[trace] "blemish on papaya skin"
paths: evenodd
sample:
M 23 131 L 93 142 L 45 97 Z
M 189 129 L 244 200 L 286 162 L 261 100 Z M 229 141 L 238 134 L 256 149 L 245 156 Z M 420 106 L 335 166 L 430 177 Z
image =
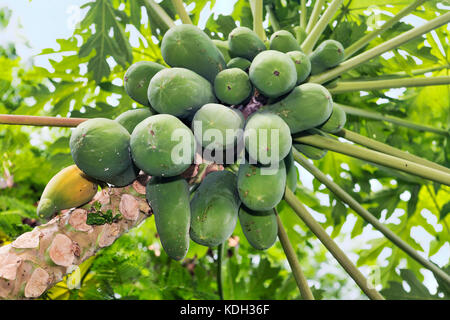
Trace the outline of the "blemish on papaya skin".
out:
M 276 70 L 273 72 L 274 75 L 278 77 L 280 74 L 280 72 Z

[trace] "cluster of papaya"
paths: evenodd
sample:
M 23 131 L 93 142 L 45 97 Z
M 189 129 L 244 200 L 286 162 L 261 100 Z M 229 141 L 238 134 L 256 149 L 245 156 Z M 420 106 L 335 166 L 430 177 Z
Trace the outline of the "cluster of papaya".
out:
M 151 177 L 147 185 L 147 199 L 154 213 L 156 226 L 164 250 L 173 259 L 179 260 L 187 255 L 190 239 L 201 245 L 212 247 L 221 244 L 230 237 L 239 221 L 248 242 L 256 249 L 263 250 L 270 248 L 277 239 L 277 222 L 274 209 L 283 198 L 285 187 L 296 190 L 298 175 L 292 153 L 292 147 L 316 160 L 325 154 L 322 150 L 293 142 L 293 136 L 308 134 L 320 127 L 320 132 L 336 132 L 344 126 L 346 120 L 345 113 L 333 103 L 331 95 L 324 86 L 305 82 L 309 76 L 339 64 L 344 58 L 343 46 L 333 40 L 323 41 L 310 56 L 301 52 L 300 40 L 288 31 L 278 31 L 265 43 L 251 30 L 245 27 L 238 27 L 231 32 L 227 41 L 212 40 L 200 29 L 191 25 L 179 25 L 172 28 L 164 35 L 161 45 L 162 58 L 169 67 L 150 61 L 137 62 L 128 69 L 124 78 L 124 86 L 128 96 L 147 108 L 129 110 L 114 120 L 99 118 L 84 121 L 71 134 L 70 147 L 77 174 L 85 181 L 95 181 L 79 189 L 92 191 L 78 197 L 80 203 L 66 201 L 71 207 L 86 202 L 99 181 L 114 187 L 121 187 L 131 184 L 141 170 Z M 198 151 L 216 155 L 233 150 L 236 154 L 230 163 L 223 163 L 225 170 L 212 172 L 193 188 L 183 174 L 192 167 Z M 54 200 L 42 201 L 41 214 L 47 216 L 64 207 L 64 201 L 57 202 L 55 192 L 45 196 Z M 249 103 L 256 93 L 267 98 L 268 103 L 249 115 L 244 115 L 241 108 Z

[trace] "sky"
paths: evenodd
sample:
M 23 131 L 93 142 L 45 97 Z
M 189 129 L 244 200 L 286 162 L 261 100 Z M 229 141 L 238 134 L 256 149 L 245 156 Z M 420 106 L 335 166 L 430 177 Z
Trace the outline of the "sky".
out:
M 74 23 L 81 20 L 86 11 L 78 8 L 88 0 L 0 0 L 0 7 L 9 7 L 13 12 L 11 23 L 7 30 L 0 39 L 0 44 L 11 41 L 18 43 L 17 48 L 20 57 L 27 59 L 33 59 L 36 65 L 48 66 L 47 58 L 43 56 L 35 56 L 44 48 L 57 48 L 56 38 L 66 38 L 72 35 Z M 350 214 L 342 230 L 345 235 L 339 241 L 340 246 L 351 258 L 356 263 L 357 255 L 350 252 L 370 239 L 380 237 L 380 233 L 376 231 L 369 225 L 361 236 L 351 239 L 350 232 L 356 220 L 354 215 Z M 201 14 L 199 26 L 204 26 L 208 18 L 213 11 L 215 15 L 222 14 L 226 15 L 231 13 L 236 0 L 218 0 L 213 10 L 205 9 Z M 448 243 L 433 258 L 434 262 L 441 266 L 449 262 L 450 248 Z M 414 231 L 414 238 L 428 251 L 430 239 L 428 234 L 419 228 Z M 304 186 L 312 190 L 313 176 L 299 166 L 301 180 Z M 431 289 L 432 293 L 436 291 L 436 284 L 429 271 L 424 271 L 426 285 Z M 417 26 L 423 23 L 422 19 L 412 16 L 402 19 Z M 397 209 L 388 222 L 399 222 L 398 216 L 405 214 Z M 381 254 L 379 263 L 383 265 L 387 263 L 386 259 L 390 254 L 389 250 Z M 377 180 L 371 181 L 372 191 L 379 191 L 382 186 Z M 312 212 L 313 216 L 319 221 L 323 220 L 323 214 Z M 328 205 L 328 198 L 324 193 L 320 198 L 324 205 Z M 396 89 L 391 93 L 397 96 L 402 93 L 402 89 Z M 431 213 L 424 212 L 423 216 L 434 217 Z M 406 194 L 402 200 L 407 201 L 409 196 Z M 435 228 L 439 227 L 437 222 L 433 224 Z M 366 269 L 364 273 L 370 272 Z M 27 40 L 28 45 L 24 45 Z

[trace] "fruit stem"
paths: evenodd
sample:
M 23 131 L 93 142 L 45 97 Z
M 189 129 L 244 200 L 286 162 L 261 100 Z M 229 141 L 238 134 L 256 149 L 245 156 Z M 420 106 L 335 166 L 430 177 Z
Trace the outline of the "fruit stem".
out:
M 363 47 L 381 34 L 385 31 L 389 29 L 396 23 L 401 19 L 406 16 L 410 13 L 416 8 L 427 0 L 417 0 L 412 3 L 404 8 L 400 11 L 393 17 L 389 20 L 385 22 L 382 26 L 375 30 L 367 34 L 351 45 L 345 49 L 345 53 L 346 59 L 351 57 L 352 55 Z M 377 27 L 376 25 L 373 27 Z
M 154 14 L 160 18 L 161 22 L 163 22 L 167 28 L 168 29 L 176 25 L 175 24 L 174 22 L 161 6 L 158 4 L 153 0 L 145 0 L 144 3 L 145 6 L 148 11 L 152 11 Z
M 359 91 L 363 90 L 368 91 L 393 88 L 410 87 L 430 86 L 439 85 L 445 85 L 450 84 L 450 76 L 440 76 L 436 77 L 430 77 L 402 78 L 382 80 L 356 81 L 339 81 L 334 87 L 328 88 L 331 94 L 336 94 L 348 92 Z
M 443 135 L 449 135 L 449 132 L 447 130 L 436 128 L 429 126 L 417 123 L 397 117 L 388 115 L 384 115 L 380 113 L 373 111 L 363 109 L 350 106 L 334 103 L 343 109 L 345 113 L 350 115 L 388 122 L 420 131 L 431 132 Z
M 307 32 L 308 35 L 304 42 L 303 42 L 301 47 L 303 52 L 306 54 L 310 54 L 329 22 L 330 22 L 341 5 L 344 0 L 333 0 L 328 7 L 317 23 L 313 27 L 309 33 Z
M 383 296 L 370 286 L 368 281 L 347 256 L 339 247 L 316 220 L 312 216 L 289 188 L 286 188 L 284 199 L 299 217 L 317 237 L 335 258 L 361 289 L 371 300 L 384 300 Z
M 354 145 L 347 143 L 342 143 L 335 139 L 318 135 L 310 135 L 301 137 L 295 139 L 295 141 L 306 144 L 344 154 L 353 157 L 402 171 L 417 176 L 450 186 L 450 174 L 412 162 L 408 160 L 402 159 L 376 151 Z
M 183 24 L 193 24 L 191 19 L 190 18 L 188 13 L 185 8 L 182 0 L 172 0 L 172 4 L 173 4 Z
M 34 116 L 18 115 L 14 115 L 0 114 L 0 124 L 21 125 L 43 126 L 58 127 L 75 127 L 79 124 L 87 120 L 82 118 L 66 118 L 54 117 Z
M 300 265 L 296 254 L 290 242 L 281 220 L 276 209 L 274 209 L 277 220 L 278 228 L 278 235 L 279 239 L 288 261 L 300 292 L 303 299 L 306 300 L 314 300 L 314 297 L 308 285 L 307 280 L 304 275 Z
M 307 24 L 307 9 L 306 5 L 307 1 L 305 0 L 301 0 L 301 5 L 300 22 L 300 27 L 304 29 L 306 28 Z
M 336 67 L 322 73 L 315 75 L 310 78 L 309 82 L 317 83 L 321 84 L 333 79 L 346 72 L 388 51 L 398 47 L 410 40 L 437 28 L 449 22 L 450 20 L 450 12 L 449 12 L 429 21 L 421 26 L 412 29 L 389 40 L 342 63 Z
M 322 8 L 325 2 L 325 0 L 317 0 L 315 4 L 312 12 L 305 30 L 308 35 L 316 24 L 319 18 L 321 11 L 322 13 Z
M 253 20 L 253 29 L 258 36 L 262 41 L 266 41 L 266 36 L 263 25 L 263 0 L 250 0 L 251 10 L 252 8 Z
M 269 16 L 269 20 L 274 32 L 279 31 L 281 28 L 278 19 L 277 19 L 275 14 L 273 10 L 271 5 L 267 5 L 265 6 L 267 13 L 268 11 Z
M 222 267 L 224 248 L 224 244 L 220 244 L 218 247 L 217 254 L 218 254 L 217 263 L 217 280 L 218 292 L 220 299 L 220 300 L 224 300 L 223 292 L 222 277 Z
M 391 230 L 380 222 L 367 210 L 361 205 L 349 194 L 337 184 L 330 179 L 321 171 L 297 151 L 293 148 L 294 158 L 299 164 L 313 175 L 316 179 L 322 183 L 341 200 L 344 202 L 366 221 L 379 231 L 395 245 L 426 268 L 433 272 L 437 276 L 442 279 L 447 283 L 450 284 L 450 277 L 442 270 L 434 264 L 421 256 L 409 245 Z
M 334 134 L 343 138 L 371 149 L 381 152 L 413 162 L 438 170 L 442 171 L 445 173 L 450 174 L 450 169 L 428 160 L 414 155 L 380 142 L 369 138 L 352 131 L 346 129 L 342 129 L 342 130 Z

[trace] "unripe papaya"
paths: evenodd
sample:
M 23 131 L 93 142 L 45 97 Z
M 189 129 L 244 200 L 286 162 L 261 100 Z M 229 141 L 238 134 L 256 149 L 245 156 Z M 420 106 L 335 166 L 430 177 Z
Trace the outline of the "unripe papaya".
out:
M 300 27 L 301 26 L 296 26 L 295 28 L 294 26 L 294 31 L 298 44 L 301 45 L 303 43 L 307 36 L 307 34 L 304 28 Z
M 339 106 L 335 104 L 333 106 L 333 110 L 330 118 L 322 125 L 319 128 L 324 131 L 330 133 L 336 133 L 340 131 L 345 125 L 346 121 L 346 114 L 344 110 Z
M 100 181 L 106 181 L 125 171 L 132 163 L 130 152 L 130 135 L 126 129 L 114 120 L 99 118 L 90 119 L 80 124 L 73 130 L 70 140 L 70 148 L 73 160 L 78 167 L 89 176 Z
M 145 119 L 155 114 L 154 112 L 153 112 L 149 109 L 139 108 L 141 109 L 135 109 L 129 110 L 123 113 L 116 118 L 115 121 L 122 125 L 127 131 L 131 134 L 134 129 L 136 126 L 138 124 Z
M 261 52 L 266 50 L 266 46 L 262 40 L 258 36 L 254 31 L 246 27 L 238 27 L 233 29 L 228 38 L 229 46 L 230 51 L 233 56 L 238 57 L 244 58 L 251 61 Z
M 147 90 L 150 81 L 156 73 L 165 68 L 165 67 L 155 62 L 149 61 L 141 61 L 133 64 L 129 67 L 125 74 L 124 79 L 124 86 L 127 93 L 132 99 L 141 104 L 145 106 L 150 106 L 150 102 L 148 101 Z
M 289 189 L 294 193 L 297 188 L 297 184 L 299 176 L 298 177 L 298 172 L 293 155 L 292 148 L 288 155 L 284 158 L 284 161 L 286 169 L 286 184 Z
M 224 151 L 233 148 L 238 138 L 242 136 L 242 131 L 244 127 L 245 120 L 241 111 L 218 104 L 207 104 L 197 111 L 192 122 L 192 129 L 198 142 L 205 148 L 218 151 Z
M 90 201 L 94 197 L 98 190 L 98 186 L 92 179 L 88 177 L 75 165 L 72 165 L 63 169 L 54 176 L 47 184 L 41 196 L 37 210 L 37 214 L 39 217 L 48 219 L 56 212 L 64 209 L 68 209 L 81 206 Z
M 291 58 L 285 54 L 274 50 L 269 50 L 261 53 L 255 57 L 250 67 L 249 73 L 250 79 L 254 86 L 264 95 L 271 98 L 277 98 L 289 92 L 295 87 L 297 80 L 297 73 L 295 65 Z
M 126 168 L 123 172 L 105 181 L 106 182 L 114 187 L 119 188 L 127 186 L 133 183 L 137 178 L 140 170 L 133 164 L 130 165 L 130 166 Z
M 148 88 L 148 94 L 149 100 L 155 110 L 162 114 L 169 114 L 183 118 L 195 113 L 199 108 L 208 103 L 213 103 L 217 101 L 214 94 L 212 85 L 204 78 L 192 71 L 182 68 L 172 68 L 161 71 L 153 77 Z
M 324 40 L 311 54 L 310 57 L 312 69 L 311 70 L 311 74 L 317 74 L 322 72 L 328 69 L 336 66 L 342 62 L 345 58 L 344 48 L 341 43 L 335 40 Z
M 314 160 L 319 160 L 323 158 L 327 154 L 328 150 L 315 147 L 310 145 L 299 143 L 294 143 L 294 145 L 293 145 L 296 150 L 300 152 L 308 158 Z M 320 130 L 314 129 L 309 129 L 311 130 L 307 130 L 304 134 L 301 135 L 307 134 L 305 135 L 318 134 L 324 136 L 325 136 Z
M 251 159 L 256 161 L 264 165 L 268 165 L 272 163 L 277 163 L 287 156 L 292 146 L 292 137 L 288 126 L 282 118 L 274 114 L 266 112 L 253 113 L 247 121 L 244 133 L 244 137 L 245 147 Z
M 302 83 L 307 79 L 310 74 L 311 70 L 311 63 L 307 55 L 300 51 L 292 51 L 287 53 L 287 55 L 291 58 L 295 65 L 297 73 L 297 82 L 296 84 L 298 85 Z
M 272 112 L 280 116 L 288 125 L 292 134 L 313 128 L 323 123 L 331 116 L 333 104 L 332 96 L 326 88 L 318 84 L 310 83 L 305 83 L 295 88 L 287 97 L 276 103 L 263 107 L 260 112 L 267 111 Z
M 185 171 L 192 164 L 194 157 L 196 144 L 194 136 L 191 130 L 176 117 L 166 114 L 160 114 L 149 117 L 137 125 L 132 135 L 130 143 L 131 151 L 136 166 L 151 176 L 157 176 L 170 177 L 178 175 Z
M 212 83 L 218 73 L 226 68 L 226 63 L 223 55 L 213 42 L 202 30 L 195 26 L 186 24 L 171 27 L 164 35 L 161 45 L 161 53 L 165 62 L 172 67 L 177 67 L 189 69 L 205 78 Z
M 220 40 L 213 39 L 212 41 L 222 54 L 226 63 L 228 63 L 231 59 L 230 53 L 229 50 L 228 41 Z
M 227 65 L 227 68 L 231 69 L 232 68 L 238 68 L 246 72 L 249 70 L 251 63 L 250 61 L 244 58 L 237 57 L 230 60 Z
M 271 38 L 270 39 L 270 50 L 274 50 L 279 51 L 285 53 L 292 51 L 298 51 L 302 50 L 298 42 L 294 36 L 288 31 L 284 30 L 279 30 L 272 34 Z
M 286 185 L 286 170 L 284 162 L 280 161 L 277 168 L 272 168 L 249 164 L 247 163 L 240 165 L 238 173 L 238 181 L 237 181 L 239 196 L 243 204 L 249 209 L 257 211 L 264 211 L 272 209 L 280 202 L 283 197 Z
M 248 100 L 252 94 L 253 88 L 249 78 L 248 74 L 242 70 L 237 68 L 233 68 L 222 71 L 218 74 L 214 82 L 214 90 L 216 95 L 218 99 L 224 103 L 231 105 L 238 105 Z
M 152 177 L 148 183 L 146 189 L 146 197 L 149 204 L 153 211 L 155 218 L 155 223 L 162 246 L 167 255 L 173 259 L 180 260 L 186 256 L 189 246 L 189 232 L 191 215 L 189 197 L 189 189 L 186 180 L 178 177 L 174 178 L 166 178 Z
M 263 211 L 254 211 L 249 209 L 242 205 L 239 211 L 239 221 L 244 234 L 251 246 L 258 250 L 266 250 L 273 246 L 277 239 L 278 233 L 277 219 L 273 210 Z
M 216 171 L 207 175 L 196 191 L 191 201 L 191 222 L 190 235 L 192 240 L 201 245 L 212 247 L 219 245 L 228 239 L 232 234 L 235 228 L 237 222 L 239 209 L 241 203 L 236 188 L 236 176 L 229 171 Z

